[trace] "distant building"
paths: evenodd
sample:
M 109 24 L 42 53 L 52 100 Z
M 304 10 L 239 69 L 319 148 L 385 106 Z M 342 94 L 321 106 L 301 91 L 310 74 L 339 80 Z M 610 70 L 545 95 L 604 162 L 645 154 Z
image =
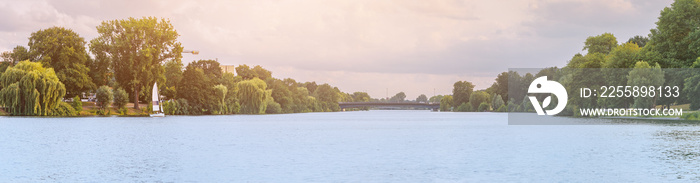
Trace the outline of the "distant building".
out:
M 220 65 L 220 69 L 221 68 L 223 73 L 231 73 L 235 74 L 235 66 L 233 65 Z

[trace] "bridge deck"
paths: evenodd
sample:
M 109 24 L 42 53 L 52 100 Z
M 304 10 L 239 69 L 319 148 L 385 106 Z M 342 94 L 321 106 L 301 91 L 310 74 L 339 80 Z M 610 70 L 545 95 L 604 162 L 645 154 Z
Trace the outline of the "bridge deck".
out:
M 439 103 L 429 103 L 409 102 L 339 102 L 340 109 L 344 108 L 348 108 L 369 107 L 404 107 L 425 108 L 437 109 L 441 106 L 440 105 Z

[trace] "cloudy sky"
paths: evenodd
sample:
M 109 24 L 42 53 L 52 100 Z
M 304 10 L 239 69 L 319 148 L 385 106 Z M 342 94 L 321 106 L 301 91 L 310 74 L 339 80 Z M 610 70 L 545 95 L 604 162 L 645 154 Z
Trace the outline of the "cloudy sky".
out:
M 472 81 L 478 90 L 489 87 L 497 74 L 512 68 L 538 68 L 564 65 L 575 54 L 581 52 L 586 37 L 607 32 L 613 33 L 620 43 L 636 35 L 647 35 L 653 27 L 661 10 L 671 4 L 672 0 L 635 1 L 629 0 L 553 1 L 541 0 L 430 0 L 355 0 L 339 1 L 317 0 L 213 0 L 191 1 L 169 0 L 74 0 L 0 0 L 0 52 L 7 51 L 18 45 L 26 46 L 31 32 L 55 26 L 61 26 L 74 30 L 88 41 L 97 37 L 96 26 L 102 21 L 132 17 L 155 16 L 169 19 L 180 35 L 179 40 L 186 49 L 199 50 L 199 55 L 184 55 L 184 63 L 202 59 L 218 59 L 224 65 L 260 65 L 272 71 L 274 77 L 326 83 L 339 87 L 344 92 L 364 91 L 376 98 L 404 91 L 411 100 L 419 95 L 450 94 L 453 83 L 460 80 Z

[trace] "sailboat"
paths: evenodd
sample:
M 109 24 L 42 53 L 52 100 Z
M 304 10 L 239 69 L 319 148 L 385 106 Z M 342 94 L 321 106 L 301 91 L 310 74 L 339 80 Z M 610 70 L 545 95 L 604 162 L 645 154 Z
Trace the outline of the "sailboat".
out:
M 161 109 L 160 104 L 159 95 L 157 86 L 157 82 L 155 82 L 153 87 L 152 94 L 152 105 L 153 113 L 149 115 L 152 117 L 165 117 L 165 116 Z

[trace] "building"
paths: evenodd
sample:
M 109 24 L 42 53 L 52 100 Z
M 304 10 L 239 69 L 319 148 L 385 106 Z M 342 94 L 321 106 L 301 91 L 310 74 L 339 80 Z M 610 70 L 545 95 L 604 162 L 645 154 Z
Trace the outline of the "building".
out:
M 231 73 L 235 74 L 235 66 L 233 65 L 220 65 L 220 69 L 221 68 L 223 73 Z

